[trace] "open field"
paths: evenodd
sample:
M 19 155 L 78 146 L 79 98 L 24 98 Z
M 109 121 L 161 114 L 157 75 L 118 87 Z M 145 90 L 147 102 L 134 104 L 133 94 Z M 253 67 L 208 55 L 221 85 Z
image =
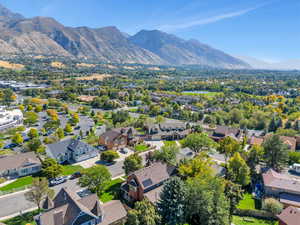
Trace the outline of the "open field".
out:
M 9 69 L 19 70 L 24 68 L 25 66 L 21 64 L 9 63 L 11 62 L 0 60 L 0 67 L 4 68 Z
M 63 63 L 56 61 L 52 62 L 51 61 L 51 66 L 55 68 L 61 68 L 59 69 L 64 68 L 66 67 Z
M 92 68 L 96 66 L 95 64 L 79 63 L 78 64 L 77 62 L 76 67 L 83 67 Z
M 102 81 L 103 79 L 111 77 L 113 75 L 107 74 L 91 74 L 93 75 L 83 77 L 79 77 L 75 79 L 78 80 L 88 80 L 86 81 L 91 80 L 98 80 Z

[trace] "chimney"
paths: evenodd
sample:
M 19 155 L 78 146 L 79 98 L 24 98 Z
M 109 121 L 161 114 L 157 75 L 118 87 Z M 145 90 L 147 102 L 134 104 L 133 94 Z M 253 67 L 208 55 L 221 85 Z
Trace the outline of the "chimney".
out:
M 55 212 L 53 216 L 54 218 L 54 224 L 56 225 L 60 225 L 64 224 L 64 222 L 63 211 L 57 211 L 59 212 Z

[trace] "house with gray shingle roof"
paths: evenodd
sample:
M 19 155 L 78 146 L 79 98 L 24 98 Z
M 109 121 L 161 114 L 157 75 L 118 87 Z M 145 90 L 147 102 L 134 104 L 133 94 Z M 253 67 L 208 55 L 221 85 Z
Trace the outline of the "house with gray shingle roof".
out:
M 142 201 L 145 197 L 154 203 L 159 199 L 159 195 L 165 182 L 175 173 L 175 167 L 160 162 L 156 162 L 149 166 L 136 171 L 130 175 L 128 177 L 126 181 L 122 186 L 121 189 L 124 199 L 131 202 L 134 201 Z
M 34 152 L 30 152 L 26 153 L 22 153 L 14 155 L 3 157 L 0 158 L 0 178 L 1 176 L 10 177 L 18 177 L 30 175 L 39 172 L 41 169 L 41 163 L 37 156 L 36 156 Z
M 56 159 L 59 163 L 66 163 L 64 162 L 73 163 L 80 162 L 98 156 L 98 150 L 92 146 L 86 143 L 76 139 L 68 139 L 56 143 L 47 145 L 46 152 L 48 156 L 48 157 Z
M 108 225 L 122 223 L 126 217 L 127 213 L 121 202 L 117 200 L 114 200 L 104 204 L 101 204 L 96 194 L 89 195 L 82 198 L 68 190 L 67 188 L 62 188 L 53 200 L 46 199 L 46 204 L 43 204 L 43 208 L 45 211 L 41 214 L 35 217 L 35 220 L 38 225 Z

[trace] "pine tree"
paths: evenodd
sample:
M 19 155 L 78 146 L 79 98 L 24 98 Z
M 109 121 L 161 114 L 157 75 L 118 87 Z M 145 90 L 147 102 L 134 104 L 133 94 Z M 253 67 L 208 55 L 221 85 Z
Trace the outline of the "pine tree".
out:
M 173 225 L 184 224 L 185 221 L 184 216 L 184 211 L 186 195 L 186 190 L 184 182 L 177 177 L 175 177 L 166 182 L 166 183 L 164 187 L 160 196 L 160 200 L 157 204 L 158 210 L 160 214 L 162 217 L 162 223 L 168 225 Z

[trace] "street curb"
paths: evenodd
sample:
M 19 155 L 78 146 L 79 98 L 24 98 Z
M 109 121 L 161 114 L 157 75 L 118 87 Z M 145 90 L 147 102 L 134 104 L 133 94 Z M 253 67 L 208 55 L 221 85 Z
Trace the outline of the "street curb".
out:
M 7 220 L 14 217 L 21 215 L 21 212 L 17 212 L 19 213 L 15 213 L 8 216 L 1 217 L 0 220 L 1 221 Z M 33 208 L 32 208 L 22 211 L 22 214 L 30 212 L 35 210 L 39 208 L 35 207 Z

